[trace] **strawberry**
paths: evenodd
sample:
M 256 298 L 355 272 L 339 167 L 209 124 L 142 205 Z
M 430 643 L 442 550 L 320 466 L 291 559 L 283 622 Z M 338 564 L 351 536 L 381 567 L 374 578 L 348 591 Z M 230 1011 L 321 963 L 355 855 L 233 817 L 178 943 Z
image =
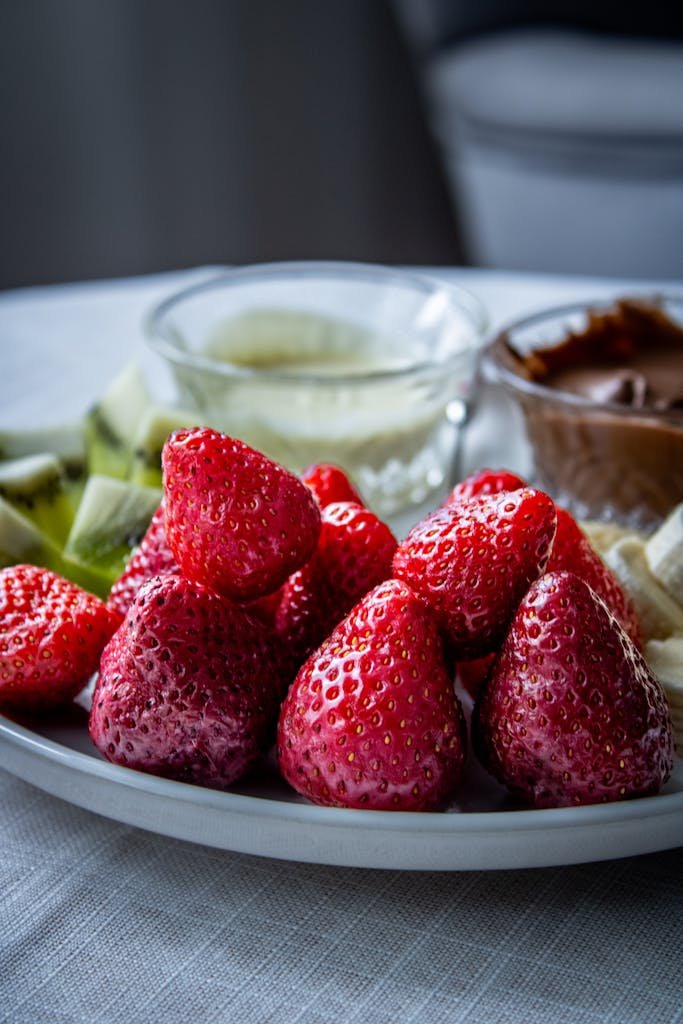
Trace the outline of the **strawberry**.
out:
M 564 509 L 557 507 L 557 530 L 546 569 L 548 572 L 565 570 L 573 572 L 584 580 L 605 603 L 637 646 L 641 647 L 641 631 L 638 615 L 631 599 L 624 590 L 615 576 L 592 546 L 590 542 L 571 515 Z
M 372 512 L 354 502 L 336 502 L 323 509 L 321 517 L 322 524 L 317 547 L 313 557 L 285 583 L 275 618 L 275 627 L 291 651 L 298 667 L 367 592 L 391 575 L 392 561 L 397 542 L 389 527 Z
M 418 523 L 399 546 L 393 562 L 394 575 L 408 583 L 433 610 L 447 637 L 449 651 L 456 660 L 478 658 L 496 649 L 520 600 L 545 567 L 555 530 L 556 516 L 554 502 L 542 492 L 529 488 L 470 498 L 440 508 Z
M 197 583 L 170 573 L 148 579 L 140 588 L 122 624 L 104 650 L 92 702 L 89 724 L 90 736 L 104 757 L 116 763 L 161 776 L 221 789 L 243 776 L 268 744 L 277 714 L 276 692 L 280 684 L 278 653 L 265 636 L 263 628 L 246 610 Z
M 71 700 L 85 685 L 97 668 L 101 652 L 118 624 L 117 618 L 100 599 L 51 571 L 31 565 L 18 564 L 0 570 L 0 707 L 18 712 L 45 713 Z
M 446 499 L 446 504 L 467 500 L 475 496 L 499 493 L 519 489 L 527 486 L 524 480 L 510 471 L 504 469 L 494 470 L 484 468 L 469 475 L 457 484 Z
M 438 629 L 428 609 L 402 581 L 388 580 L 367 594 L 300 670 L 281 708 L 277 744 L 281 773 L 297 791 L 315 803 L 356 808 L 417 811 L 446 805 L 462 776 L 465 753 L 464 719 L 445 665 Z
M 605 802 L 656 793 L 671 773 L 673 758 L 673 732 L 664 692 L 632 641 L 586 582 L 570 572 L 547 573 L 531 587 L 518 610 L 473 714 L 474 747 L 488 770 L 518 796 L 538 807 Z
M 167 542 L 165 530 L 163 504 L 154 513 L 148 528 L 139 545 L 133 550 L 122 574 L 112 587 L 106 603 L 109 609 L 123 619 L 142 583 L 153 576 L 168 572 L 178 572 L 178 566 Z
M 475 698 L 484 684 L 495 658 L 495 653 L 492 652 L 477 659 L 472 659 L 458 662 L 456 666 L 457 676 L 460 684 L 470 697 Z
M 340 501 L 350 501 L 364 506 L 364 501 L 343 470 L 335 465 L 320 463 L 311 466 L 302 473 L 301 477 L 303 481 L 310 489 L 321 508 Z
M 235 600 L 250 600 L 274 591 L 311 556 L 315 548 L 320 527 L 320 513 L 312 493 L 295 475 L 244 443 L 208 428 L 175 431 L 166 441 L 162 455 L 164 481 L 166 534 L 169 546 L 183 574 Z

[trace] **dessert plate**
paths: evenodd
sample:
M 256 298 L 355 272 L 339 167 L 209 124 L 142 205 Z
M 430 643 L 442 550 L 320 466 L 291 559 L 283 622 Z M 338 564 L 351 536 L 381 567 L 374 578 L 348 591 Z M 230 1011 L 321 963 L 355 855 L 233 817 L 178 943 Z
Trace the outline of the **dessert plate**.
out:
M 247 782 L 224 793 L 151 776 L 106 762 L 91 745 L 87 732 L 85 708 L 74 705 L 73 715 L 59 722 L 20 724 L 0 715 L 0 763 L 9 771 L 50 794 L 114 820 L 168 836 L 226 850 L 290 860 L 342 866 L 415 870 L 467 870 L 528 868 L 594 861 L 644 854 L 683 845 L 683 761 L 677 759 L 673 776 L 658 796 L 611 804 L 543 810 L 516 808 L 503 791 L 473 761 L 469 762 L 462 800 L 443 813 L 358 811 L 314 806 L 295 795 L 278 776 L 273 764 L 266 761 Z
M 297 798 L 267 762 L 248 782 L 223 793 L 145 775 L 104 761 L 88 740 L 85 708 L 75 705 L 74 717 L 48 723 L 18 723 L 0 716 L 0 765 L 48 793 L 109 818 L 157 833 L 226 850 L 322 864 L 418 870 L 474 870 L 547 866 L 643 854 L 683 845 L 683 761 L 677 760 L 674 774 L 659 796 L 621 803 L 537 811 L 514 807 L 501 789 L 472 762 L 458 803 L 445 813 L 370 812 L 317 807 Z M 175 276 L 4 294 L 0 303 L 4 377 L 7 387 L 0 407 L 5 428 L 43 424 L 49 394 L 49 415 L 57 422 L 79 416 L 127 361 L 141 352 L 140 322 L 145 311 L 177 285 Z M 496 324 L 522 314 L 525 309 L 624 290 L 622 283 L 503 275 L 474 271 L 463 279 L 485 299 Z M 467 433 L 463 472 L 484 465 L 505 465 L 524 474 L 528 469 L 528 450 L 497 395 L 484 400 Z M 411 522 L 395 523 L 396 533 L 404 533 Z M 195 272 L 202 278 L 215 270 Z

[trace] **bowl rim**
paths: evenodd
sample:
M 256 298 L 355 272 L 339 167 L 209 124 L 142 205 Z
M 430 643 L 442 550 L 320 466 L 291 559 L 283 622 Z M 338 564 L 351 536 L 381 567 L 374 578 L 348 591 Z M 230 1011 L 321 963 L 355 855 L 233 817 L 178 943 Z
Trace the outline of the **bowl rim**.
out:
M 489 315 L 481 299 L 468 289 L 427 273 L 377 263 L 333 260 L 285 260 L 248 264 L 225 268 L 212 276 L 176 290 L 157 303 L 144 314 L 142 324 L 145 339 L 150 348 L 173 365 L 233 380 L 295 386 L 299 384 L 313 384 L 330 386 L 349 385 L 361 386 L 412 377 L 437 371 L 442 373 L 454 368 L 465 358 L 480 357 L 488 339 Z M 461 314 L 468 320 L 472 328 L 472 344 L 438 362 L 422 359 L 396 369 L 334 375 L 256 369 L 210 358 L 179 347 L 168 338 L 174 333 L 170 327 L 162 328 L 165 317 L 182 303 L 203 293 L 252 281 L 269 280 L 292 275 L 299 276 L 342 277 L 347 280 L 358 280 L 379 283 L 391 281 L 428 296 L 441 293 L 456 300 Z
M 616 417 L 624 417 L 669 422 L 683 426 L 683 410 L 636 408 L 618 403 L 598 402 L 588 397 L 548 386 L 522 376 L 503 364 L 498 355 L 512 332 L 533 326 L 544 321 L 582 313 L 601 312 L 614 308 L 619 301 L 646 302 L 665 311 L 667 306 L 679 305 L 683 311 L 683 293 L 657 292 L 636 292 L 600 299 L 580 300 L 555 306 L 545 307 L 503 324 L 487 343 L 482 353 L 482 373 L 487 382 L 504 385 L 511 392 L 569 408 L 579 413 L 589 411 Z

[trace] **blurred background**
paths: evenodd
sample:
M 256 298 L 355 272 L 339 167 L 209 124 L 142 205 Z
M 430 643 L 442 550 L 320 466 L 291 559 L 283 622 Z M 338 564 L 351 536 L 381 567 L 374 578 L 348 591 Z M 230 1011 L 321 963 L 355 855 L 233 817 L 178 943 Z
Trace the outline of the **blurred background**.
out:
M 3 147 L 0 165 L 0 287 L 136 274 L 209 263 L 240 263 L 274 259 L 331 258 L 432 265 L 459 264 L 672 278 L 683 275 L 683 44 L 675 5 L 648 5 L 645 13 L 616 5 L 516 3 L 451 0 L 0 0 L 0 126 Z

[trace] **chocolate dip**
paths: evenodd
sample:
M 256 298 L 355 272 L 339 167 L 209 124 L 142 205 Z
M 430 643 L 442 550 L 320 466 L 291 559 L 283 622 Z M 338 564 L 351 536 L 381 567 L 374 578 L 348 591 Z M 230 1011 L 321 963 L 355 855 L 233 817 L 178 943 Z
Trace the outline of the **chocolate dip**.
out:
M 585 327 L 565 331 L 558 342 L 557 329 L 572 311 L 558 311 L 547 318 L 533 318 L 504 332 L 493 346 L 492 357 L 501 370 L 500 379 L 514 391 L 524 410 L 528 436 L 534 451 L 537 482 L 582 517 L 613 519 L 644 529 L 656 525 L 683 497 L 683 328 L 654 302 L 623 298 L 607 309 L 586 310 Z M 548 339 L 542 341 L 543 323 L 548 322 Z M 535 342 L 529 347 L 530 333 Z
M 615 403 L 637 409 L 680 410 L 683 415 L 683 329 L 652 304 L 625 299 L 617 302 L 612 310 L 589 312 L 586 329 L 580 333 L 569 333 L 559 345 L 535 351 L 521 358 L 522 366 L 530 378 L 551 387 L 585 397 L 596 403 Z M 520 356 L 511 349 L 513 357 Z

